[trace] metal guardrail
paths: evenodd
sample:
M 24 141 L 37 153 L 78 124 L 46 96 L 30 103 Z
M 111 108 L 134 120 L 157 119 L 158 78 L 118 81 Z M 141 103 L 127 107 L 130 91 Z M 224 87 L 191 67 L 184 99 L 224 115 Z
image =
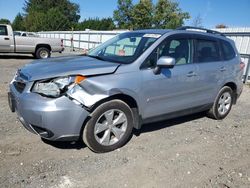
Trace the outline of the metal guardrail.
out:
M 250 81 L 250 55 L 246 54 L 240 54 L 242 59 L 245 64 L 245 67 L 243 75 L 243 83 L 246 83 Z

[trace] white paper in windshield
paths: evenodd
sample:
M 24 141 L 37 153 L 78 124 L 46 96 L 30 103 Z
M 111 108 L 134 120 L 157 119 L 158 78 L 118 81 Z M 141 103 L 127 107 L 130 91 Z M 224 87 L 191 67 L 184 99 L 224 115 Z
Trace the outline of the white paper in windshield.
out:
M 159 34 L 144 34 L 143 37 L 154 38 L 158 38 L 162 36 Z

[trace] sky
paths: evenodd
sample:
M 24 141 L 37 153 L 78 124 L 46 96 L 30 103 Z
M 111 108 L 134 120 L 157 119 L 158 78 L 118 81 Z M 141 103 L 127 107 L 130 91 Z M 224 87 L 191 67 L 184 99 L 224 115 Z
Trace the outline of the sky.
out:
M 203 26 L 209 28 L 214 28 L 218 24 L 224 24 L 230 27 L 250 27 L 250 0 L 176 0 L 179 4 L 180 8 L 184 11 L 189 12 L 192 18 L 184 23 L 187 25 L 192 25 L 193 19 L 199 15 L 201 16 Z M 101 18 L 106 17 L 112 17 L 114 11 L 117 7 L 117 0 L 72 0 L 70 1 L 80 5 L 80 13 L 81 17 L 80 21 L 87 18 L 92 17 L 97 17 Z M 22 8 L 25 0 L 0 0 L 0 18 L 6 18 L 12 21 L 18 12 L 22 12 Z M 140 0 L 133 0 L 134 3 L 136 3 Z M 158 0 L 153 0 L 154 3 Z

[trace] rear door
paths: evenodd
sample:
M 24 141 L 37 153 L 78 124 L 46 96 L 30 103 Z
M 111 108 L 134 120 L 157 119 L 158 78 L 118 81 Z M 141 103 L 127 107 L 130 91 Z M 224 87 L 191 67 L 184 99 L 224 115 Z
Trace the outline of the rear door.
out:
M 8 35 L 8 31 L 6 26 L 4 25 L 0 25 L 0 52 L 11 52 L 11 40 L 9 36 Z
M 198 84 L 200 88 L 200 91 L 198 100 L 199 100 L 201 104 L 206 104 L 213 103 L 214 99 L 216 96 L 221 86 L 224 81 L 224 72 L 226 69 L 224 65 L 220 48 L 219 40 L 211 38 L 212 37 L 201 36 L 197 35 L 195 41 L 195 56 L 194 61 L 198 68 L 197 73 L 197 75 L 199 82 Z
M 193 44 L 192 35 L 184 35 L 176 35 L 169 37 L 153 51 L 153 52 L 145 61 L 142 65 L 141 69 L 143 77 L 142 92 L 142 99 L 145 105 L 144 107 L 143 118 L 147 118 L 154 117 L 159 115 L 168 114 L 172 112 L 177 112 L 194 107 L 198 105 L 196 101 L 200 89 L 198 85 L 199 81 L 196 75 L 197 69 L 197 65 L 193 63 Z M 173 69 L 163 68 L 160 74 L 154 74 L 153 71 L 157 61 L 161 56 L 170 56 L 176 58 L 176 64 Z

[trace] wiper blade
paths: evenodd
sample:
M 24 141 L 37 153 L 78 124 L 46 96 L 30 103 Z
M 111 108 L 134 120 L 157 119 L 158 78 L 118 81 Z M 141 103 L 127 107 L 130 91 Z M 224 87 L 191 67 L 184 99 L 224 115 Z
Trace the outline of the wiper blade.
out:
M 98 56 L 88 55 L 86 56 L 100 60 L 105 61 L 102 57 Z

